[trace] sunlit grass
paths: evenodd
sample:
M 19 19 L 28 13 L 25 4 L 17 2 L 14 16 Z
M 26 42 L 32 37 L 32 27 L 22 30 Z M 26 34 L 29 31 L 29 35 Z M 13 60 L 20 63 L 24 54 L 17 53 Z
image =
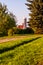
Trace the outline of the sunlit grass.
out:
M 0 50 L 3 50 L 5 48 L 6 49 L 6 48 L 10 48 L 16 45 L 18 45 L 19 44 L 20 46 L 13 48 L 12 50 L 9 50 L 2 53 L 2 54 L 0 54 L 0 65 L 39 65 L 39 64 L 43 64 L 43 36 L 40 35 L 40 36 L 36 36 L 35 34 L 34 36 L 26 37 L 26 38 L 20 40 L 20 39 L 16 40 L 15 41 L 5 42 L 6 43 L 0 44 Z M 37 38 L 37 37 L 42 37 L 37 39 L 29 42 L 29 40 L 31 40 Z M 28 43 L 25 44 L 24 42 L 28 41 Z M 23 42 L 21 43 L 21 42 Z M 22 44 L 23 43 L 23 44 Z M 20 44 L 21 44 L 21 45 Z

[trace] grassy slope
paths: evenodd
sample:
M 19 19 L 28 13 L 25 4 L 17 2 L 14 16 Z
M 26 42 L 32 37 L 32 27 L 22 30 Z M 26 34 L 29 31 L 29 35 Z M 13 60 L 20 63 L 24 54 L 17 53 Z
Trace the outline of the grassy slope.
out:
M 8 43 L 6 42 L 5 46 L 4 44 L 2 45 L 1 43 L 0 48 L 2 51 L 5 47 L 5 50 L 7 46 L 7 48 L 11 47 L 10 48 L 12 47 L 12 42 L 14 47 L 15 44 L 17 44 L 15 45 L 22 44 L 21 42 L 25 43 L 23 42 L 26 41 L 24 42 L 28 41 L 28 43 L 18 46 L 20 47 L 13 48 L 13 49 L 6 52 L 4 52 L 1 54 L 0 55 L 0 65 L 39 65 L 40 64 L 41 65 L 41 62 L 43 65 L 43 42 L 42 44 L 43 40 L 43 36 L 42 38 L 40 38 L 30 42 L 27 40 L 31 40 L 33 38 L 26 38 L 23 40 L 19 41 L 13 41 Z M 15 43 L 13 42 L 17 42 Z M 35 36 L 35 38 L 36 38 L 36 37 Z M 10 45 L 10 43 L 11 43 L 11 44 Z M 9 45 L 8 46 L 8 44 L 9 44 Z
M 42 65 L 41 64 L 43 65 L 43 45 L 42 41 L 43 43 L 43 38 L 39 39 L 30 43 L 31 44 L 27 44 L 23 46 L 22 46 L 17 49 L 19 53 L 14 59 L 15 65 L 40 65 L 38 64 Z M 41 41 L 40 42 L 40 40 L 41 40 Z M 20 50 L 19 51 L 19 49 L 20 49 Z M 21 51 L 22 51 L 22 52 L 21 53 Z

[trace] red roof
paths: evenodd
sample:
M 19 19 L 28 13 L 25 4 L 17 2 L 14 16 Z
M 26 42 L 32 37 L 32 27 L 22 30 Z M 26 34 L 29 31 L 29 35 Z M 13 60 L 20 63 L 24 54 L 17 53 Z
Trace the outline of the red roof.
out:
M 24 25 L 18 25 L 18 28 L 23 29 L 24 29 Z

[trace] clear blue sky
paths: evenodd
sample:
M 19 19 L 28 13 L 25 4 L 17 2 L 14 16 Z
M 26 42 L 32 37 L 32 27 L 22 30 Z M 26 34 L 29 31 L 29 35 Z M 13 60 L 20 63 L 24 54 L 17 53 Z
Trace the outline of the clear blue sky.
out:
M 27 9 L 26 5 L 24 4 L 28 1 L 24 0 L 0 0 L 0 1 L 3 5 L 3 2 L 6 6 L 7 5 L 8 10 L 14 14 L 16 15 L 18 22 L 18 24 L 21 24 L 22 23 L 24 18 L 26 17 L 28 20 L 28 15 L 29 11 Z

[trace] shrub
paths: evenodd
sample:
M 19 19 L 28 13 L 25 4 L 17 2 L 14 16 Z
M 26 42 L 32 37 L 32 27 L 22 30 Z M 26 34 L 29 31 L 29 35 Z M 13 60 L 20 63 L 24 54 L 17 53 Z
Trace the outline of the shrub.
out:
M 13 34 L 13 29 L 9 29 L 8 32 L 8 36 L 12 36 Z
M 30 28 L 22 29 L 16 28 L 18 27 L 13 27 L 13 28 L 8 30 L 8 36 L 11 36 L 15 34 L 33 34 L 35 32 Z
M 19 34 L 19 29 L 17 27 L 13 27 L 13 30 L 14 34 Z
M 33 34 L 34 32 L 32 28 L 26 28 L 25 31 L 26 34 Z

